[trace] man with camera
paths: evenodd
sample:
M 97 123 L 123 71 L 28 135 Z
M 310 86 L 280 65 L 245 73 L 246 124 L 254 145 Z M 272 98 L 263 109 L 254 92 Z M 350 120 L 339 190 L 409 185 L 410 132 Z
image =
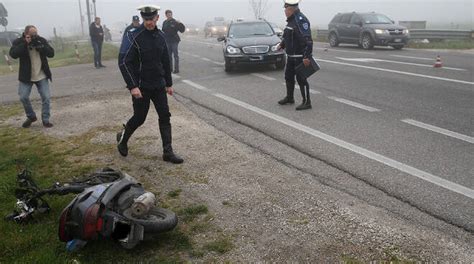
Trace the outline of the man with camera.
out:
M 22 36 L 14 41 L 10 50 L 10 56 L 15 59 L 19 59 L 19 86 L 18 93 L 28 119 L 23 123 L 22 127 L 26 128 L 31 126 L 33 122 L 37 121 L 36 115 L 33 109 L 29 98 L 33 84 L 35 84 L 41 97 L 42 103 L 42 121 L 44 127 L 49 128 L 53 126 L 49 119 L 50 117 L 50 95 L 49 82 L 51 79 L 51 73 L 47 58 L 54 58 L 54 50 L 44 38 L 38 35 L 37 27 L 31 25 L 26 26 Z

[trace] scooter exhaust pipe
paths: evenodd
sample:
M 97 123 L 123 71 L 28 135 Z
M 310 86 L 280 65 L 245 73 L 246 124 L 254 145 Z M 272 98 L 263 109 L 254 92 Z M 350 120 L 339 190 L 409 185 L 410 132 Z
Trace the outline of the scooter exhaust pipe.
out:
M 154 194 L 150 192 L 146 192 L 140 196 L 135 199 L 134 198 L 134 202 L 131 207 L 132 213 L 134 216 L 138 217 L 142 217 L 148 214 L 148 213 L 155 205 L 155 203 L 156 199 Z

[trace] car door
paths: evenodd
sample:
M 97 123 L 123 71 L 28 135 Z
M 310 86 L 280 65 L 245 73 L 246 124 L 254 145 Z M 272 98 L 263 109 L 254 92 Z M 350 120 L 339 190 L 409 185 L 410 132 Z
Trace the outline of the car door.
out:
M 357 14 L 353 14 L 352 19 L 351 17 L 350 23 L 348 29 L 348 41 L 355 43 L 358 43 L 359 41 L 360 34 L 362 30 L 362 17 Z
M 339 40 L 345 42 L 349 42 L 350 40 L 350 27 L 351 29 L 350 22 L 353 14 L 352 13 L 343 14 L 343 15 L 339 24 L 338 22 L 337 28 L 339 35 Z

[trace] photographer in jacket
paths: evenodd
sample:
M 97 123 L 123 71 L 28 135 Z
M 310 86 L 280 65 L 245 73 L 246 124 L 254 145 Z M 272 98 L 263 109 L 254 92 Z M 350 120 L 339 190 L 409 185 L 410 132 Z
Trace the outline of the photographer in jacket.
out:
M 35 84 L 41 97 L 42 103 L 42 121 L 44 127 L 49 128 L 54 125 L 50 122 L 50 97 L 49 81 L 51 81 L 51 73 L 47 58 L 54 58 L 54 50 L 44 38 L 38 35 L 37 27 L 31 25 L 26 26 L 22 36 L 14 41 L 10 50 L 10 56 L 15 59 L 19 59 L 19 84 L 18 93 L 26 114 L 27 120 L 21 125 L 25 128 L 30 127 L 33 122 L 37 121 L 37 117 L 33 109 L 29 98 L 33 84 Z

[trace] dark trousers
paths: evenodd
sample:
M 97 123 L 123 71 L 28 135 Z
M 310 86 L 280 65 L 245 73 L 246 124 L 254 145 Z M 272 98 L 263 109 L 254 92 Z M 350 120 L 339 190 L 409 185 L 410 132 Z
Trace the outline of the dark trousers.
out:
M 137 98 L 132 97 L 134 113 L 131 119 L 127 123 L 127 128 L 130 129 L 130 133 L 133 134 L 133 132 L 145 122 L 150 106 L 150 101 L 152 101 L 158 114 L 159 120 L 159 127 L 162 140 L 163 148 L 163 152 L 166 153 L 173 152 L 172 147 L 171 126 L 170 119 L 171 115 L 169 109 L 166 91 L 164 87 L 151 91 L 142 91 L 142 98 L 137 99 Z
M 100 41 L 92 41 L 92 45 L 94 52 L 94 64 L 96 67 L 102 65 L 101 60 L 102 46 L 102 42 Z
M 173 69 L 173 57 L 174 59 L 174 71 L 179 71 L 179 55 L 178 48 L 179 42 L 173 41 L 168 41 L 167 44 L 169 57 L 170 59 L 170 67 L 172 71 Z
M 288 57 L 285 72 L 285 79 L 287 87 L 287 95 L 289 98 L 293 98 L 293 93 L 295 85 L 295 76 L 300 88 L 303 99 L 303 102 L 307 102 L 306 101 L 310 102 L 309 84 L 306 78 L 303 78 L 299 76 L 296 72 L 295 68 L 300 64 L 303 62 L 303 58 L 292 58 Z

